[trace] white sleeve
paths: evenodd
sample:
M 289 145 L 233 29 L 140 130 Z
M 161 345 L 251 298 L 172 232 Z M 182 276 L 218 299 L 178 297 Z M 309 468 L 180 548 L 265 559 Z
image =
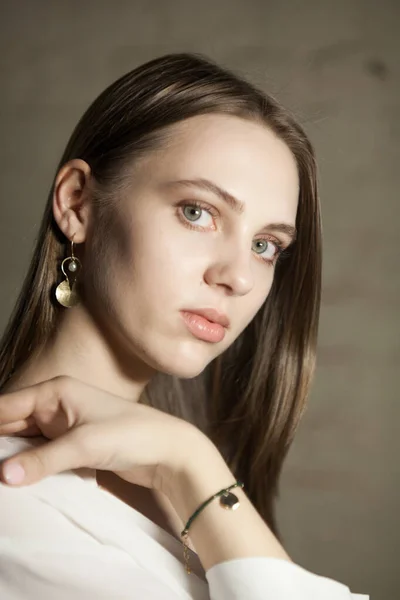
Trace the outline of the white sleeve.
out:
M 283 559 L 264 557 L 247 557 L 249 558 L 234 559 L 216 564 L 205 573 L 209 586 L 211 600 L 352 600 L 369 600 L 369 595 L 359 594 L 352 594 L 347 586 L 332 579 L 311 573 L 299 565 Z

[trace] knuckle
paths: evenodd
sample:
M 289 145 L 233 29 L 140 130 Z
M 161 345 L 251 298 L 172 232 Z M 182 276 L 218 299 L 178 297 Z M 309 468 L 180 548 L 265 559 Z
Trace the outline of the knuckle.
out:
M 74 382 L 73 378 L 69 376 L 65 375 L 61 375 L 54 378 L 53 383 L 55 384 L 56 392 L 58 396 L 68 396 L 71 391 L 71 388 L 73 388 Z

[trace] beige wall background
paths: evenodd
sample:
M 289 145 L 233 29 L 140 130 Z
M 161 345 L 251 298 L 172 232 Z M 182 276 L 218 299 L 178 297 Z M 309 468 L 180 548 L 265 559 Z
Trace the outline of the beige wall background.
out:
M 277 96 L 297 114 L 314 141 L 319 157 L 324 229 L 324 274 L 318 369 L 308 409 L 285 465 L 278 512 L 287 550 L 299 564 L 315 572 L 345 582 L 354 592 L 369 593 L 374 600 L 399 598 L 400 577 L 397 570 L 400 542 L 398 509 L 400 497 L 399 450 L 400 401 L 398 392 L 400 359 L 399 280 L 399 195 L 398 190 L 399 98 L 400 2 L 393 0 L 316 0 L 290 1 L 220 0 L 184 1 L 17 0 L 0 3 L 0 60 L 1 82 L 0 107 L 0 271 L 1 275 L 0 330 L 4 327 L 23 279 L 55 167 L 70 132 L 90 102 L 112 81 L 135 66 L 161 54 L 178 51 L 198 51 L 237 70 Z

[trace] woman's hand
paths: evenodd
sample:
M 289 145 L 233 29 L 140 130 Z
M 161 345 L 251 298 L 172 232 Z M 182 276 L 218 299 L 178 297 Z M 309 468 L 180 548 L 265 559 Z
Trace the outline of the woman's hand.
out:
M 17 434 L 21 436 L 42 435 L 51 440 L 38 447 L 24 451 L 4 461 L 1 466 L 1 476 L 5 483 L 23 485 L 34 483 L 51 474 L 82 467 L 112 471 L 129 482 L 166 493 L 174 479 L 189 459 L 188 448 L 195 448 L 202 440 L 211 445 L 210 440 L 192 424 L 151 407 L 126 400 L 72 378 L 61 376 L 20 390 L 0 395 L 0 435 Z M 8 476 L 9 467 L 18 464 L 22 466 L 25 474 L 22 481 L 12 481 Z

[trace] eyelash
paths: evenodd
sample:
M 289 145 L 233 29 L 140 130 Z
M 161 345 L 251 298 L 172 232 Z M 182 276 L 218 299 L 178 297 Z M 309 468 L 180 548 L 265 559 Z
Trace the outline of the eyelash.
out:
M 260 258 L 263 262 L 271 265 L 276 264 L 279 259 L 283 257 L 287 249 L 280 241 L 275 238 L 262 237 L 256 239 L 267 241 L 273 243 L 276 248 L 276 252 L 273 259 Z M 218 211 L 213 207 L 207 204 L 194 200 L 190 202 L 185 202 L 178 205 L 178 209 L 182 209 L 186 207 L 195 207 L 210 213 L 214 217 L 218 217 L 219 215 Z M 178 210 L 179 217 L 183 220 L 184 224 L 190 229 L 201 231 L 206 231 L 207 229 L 202 226 L 194 226 L 184 215 L 182 210 Z

